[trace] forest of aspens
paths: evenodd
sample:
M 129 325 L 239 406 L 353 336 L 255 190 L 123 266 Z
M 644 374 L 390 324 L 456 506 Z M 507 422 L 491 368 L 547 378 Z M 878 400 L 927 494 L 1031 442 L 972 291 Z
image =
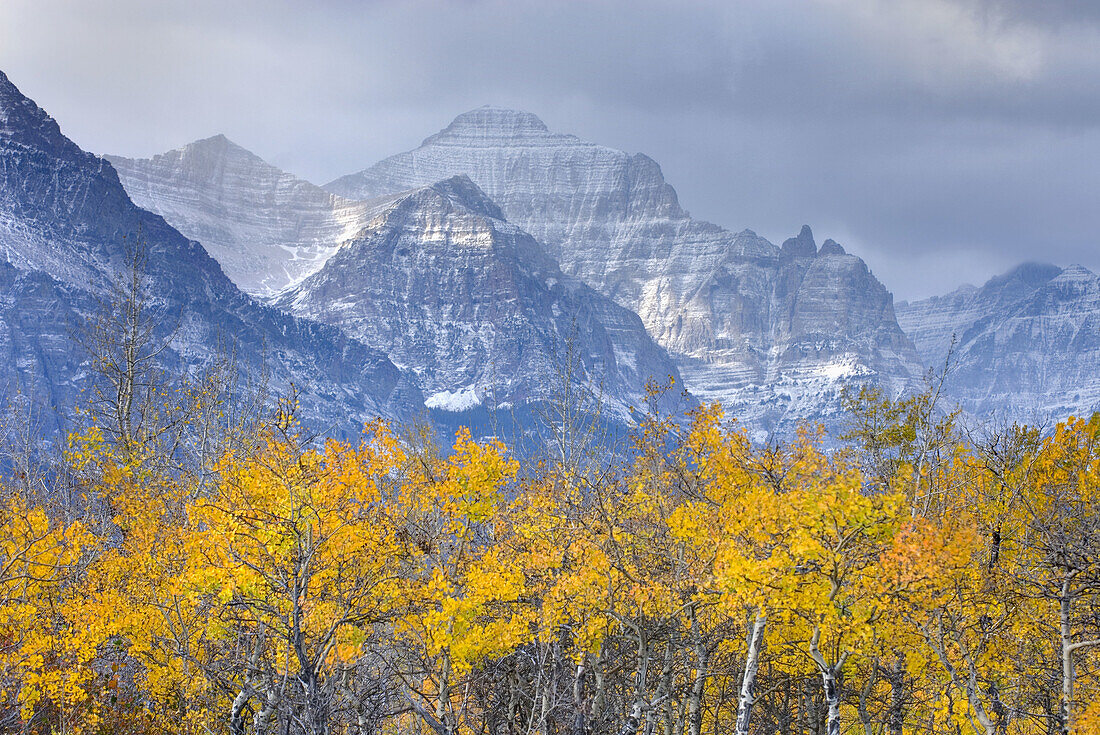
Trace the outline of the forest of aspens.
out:
M 871 387 L 846 396 L 843 435 L 807 428 L 794 440 L 756 445 L 715 407 L 699 407 L 681 416 L 647 415 L 613 451 L 562 418 L 539 452 L 514 453 L 497 440 L 476 441 L 465 431 L 437 440 L 429 430 L 371 423 L 356 442 L 320 441 L 297 424 L 292 397 L 258 420 L 243 421 L 205 384 L 154 392 L 141 410 L 118 374 L 110 391 L 91 396 L 83 424 L 48 461 L 21 446 L 9 426 L 0 521 L 0 733 L 59 733 L 569 735 L 1060 733 L 1100 733 L 1100 417 L 1040 428 L 970 426 L 938 403 L 936 387 L 894 401 Z

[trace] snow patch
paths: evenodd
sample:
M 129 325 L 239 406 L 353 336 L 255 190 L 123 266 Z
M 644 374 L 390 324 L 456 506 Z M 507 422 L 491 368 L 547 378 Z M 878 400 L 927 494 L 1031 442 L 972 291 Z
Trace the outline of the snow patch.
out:
M 816 367 L 812 371 L 818 376 L 823 377 L 830 381 L 834 381 L 860 373 L 861 371 L 853 356 L 845 355 L 839 360 L 835 360 Z
M 460 412 L 468 410 L 480 405 L 481 401 L 476 394 L 474 387 L 470 386 L 453 392 L 445 390 L 432 395 L 425 400 L 425 406 L 429 408 L 452 412 Z

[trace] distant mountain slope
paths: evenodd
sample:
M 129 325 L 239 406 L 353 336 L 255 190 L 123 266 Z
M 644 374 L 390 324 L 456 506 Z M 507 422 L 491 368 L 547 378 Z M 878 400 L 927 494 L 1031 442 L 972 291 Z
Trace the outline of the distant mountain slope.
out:
M 318 269 L 343 241 L 355 235 L 378 207 L 344 199 L 272 166 L 220 134 L 147 159 L 106 156 L 117 171 L 128 194 L 137 205 L 161 215 L 185 236 L 200 241 L 242 291 L 266 297 L 297 282 Z
M 531 236 L 505 221 L 499 209 L 464 175 L 403 194 L 325 263 L 323 268 L 273 302 L 292 313 L 338 326 L 352 336 L 383 351 L 417 375 L 430 407 L 454 411 L 497 405 L 520 406 L 550 398 L 563 372 L 573 368 L 576 381 L 599 391 L 620 422 L 629 418 L 628 406 L 643 406 L 645 382 L 652 377 L 662 381 L 678 372 L 664 351 L 651 340 L 637 316 L 564 273 Z
M 73 409 L 87 380 L 81 361 L 86 358 L 71 340 L 71 334 L 127 262 L 127 249 L 140 242 L 147 255 L 145 278 L 154 306 L 167 315 L 160 334 L 175 333 L 172 349 L 163 356 L 181 370 L 193 370 L 212 358 L 219 342 L 232 342 L 243 368 L 256 375 L 268 370 L 272 389 L 279 392 L 294 382 L 303 392 L 302 409 L 309 422 L 343 432 L 357 432 L 363 420 L 375 415 L 407 417 L 423 407 L 417 387 L 385 357 L 329 327 L 298 320 L 251 300 L 234 286 L 198 243 L 186 239 L 159 217 L 132 204 L 110 163 L 80 149 L 62 134 L 57 124 L 0 73 L 0 249 L 6 262 L 0 268 L 0 345 L 9 358 L 0 368 L 0 387 L 9 393 L 41 385 L 42 400 L 65 413 Z
M 943 365 L 954 334 L 956 345 L 946 389 L 971 413 L 1032 422 L 1059 420 L 1071 414 L 1087 415 L 1100 408 L 1100 277 L 1079 265 L 1063 269 L 1049 264 L 1025 264 L 992 279 L 978 289 L 969 285 L 947 295 L 898 305 L 898 320 L 912 337 L 926 362 L 932 365 Z
M 675 191 L 665 181 L 656 162 L 641 154 L 632 155 L 551 131 L 531 113 L 483 107 L 464 114 L 414 150 L 393 156 L 363 171 L 333 181 L 324 188 L 348 198 L 369 200 L 465 173 L 501 207 L 506 218 L 544 244 L 563 269 L 640 315 L 651 336 L 674 355 L 691 390 L 703 398 L 720 400 L 740 417 L 767 431 L 803 418 L 820 418 L 836 410 L 835 392 L 846 382 L 876 380 L 897 392 L 922 371 L 915 351 L 895 320 L 891 296 L 861 261 L 830 241 L 819 252 L 808 229 L 781 249 L 747 230 L 736 235 L 714 224 L 693 219 L 680 207 Z

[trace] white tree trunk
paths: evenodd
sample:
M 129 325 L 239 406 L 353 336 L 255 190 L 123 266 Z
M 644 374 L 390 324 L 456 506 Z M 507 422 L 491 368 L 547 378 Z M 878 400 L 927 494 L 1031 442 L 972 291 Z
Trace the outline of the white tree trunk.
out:
M 735 729 L 735 735 L 748 735 L 752 711 L 755 700 L 755 685 L 759 664 L 759 658 L 763 639 L 766 627 L 766 615 L 758 610 L 749 636 L 743 677 L 739 700 L 738 711 Z
M 1061 646 L 1062 662 L 1062 695 L 1061 732 L 1065 735 L 1069 734 L 1072 726 L 1075 669 L 1072 627 L 1072 607 L 1070 593 L 1071 582 L 1067 579 L 1063 584 L 1061 592 L 1060 609 Z
M 640 726 L 643 713 L 645 709 L 645 703 L 641 700 L 637 700 L 634 704 L 630 714 L 627 718 L 618 734 L 621 735 L 636 735 Z
M 587 658 L 585 656 L 577 665 L 574 678 L 573 693 L 574 716 L 572 726 L 572 735 L 587 735 L 588 729 L 585 707 L 584 684 Z
M 826 710 L 826 735 L 840 735 L 840 698 L 838 678 L 841 670 L 848 656 L 848 652 L 843 653 L 835 663 L 828 663 L 819 650 L 820 629 L 815 626 L 814 632 L 810 644 L 810 655 L 817 665 L 822 677 Z
M 244 710 L 250 698 L 250 694 L 249 687 L 245 686 L 241 690 L 234 699 L 231 705 L 229 721 L 229 731 L 231 735 L 244 735 L 245 731 L 245 725 Z
M 833 666 L 821 672 L 824 689 L 824 695 L 826 711 L 826 735 L 840 735 L 840 701 L 837 677 L 837 672 Z
M 690 735 L 700 735 L 702 716 L 702 699 L 705 687 L 709 655 L 700 630 L 700 626 L 694 606 L 691 610 L 691 629 L 695 653 L 695 669 L 687 709 L 687 730 Z

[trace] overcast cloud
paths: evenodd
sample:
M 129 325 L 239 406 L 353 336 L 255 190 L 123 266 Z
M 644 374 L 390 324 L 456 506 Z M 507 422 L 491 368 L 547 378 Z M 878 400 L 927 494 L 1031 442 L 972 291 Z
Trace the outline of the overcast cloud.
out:
M 365 2 L 2 0 L 0 4 L 0 69 L 58 120 L 67 134 L 92 152 L 145 156 L 220 132 L 283 168 L 321 184 L 417 144 L 462 111 L 488 103 L 528 109 L 554 129 L 654 157 L 690 212 L 736 230 L 747 226 L 777 242 L 809 223 L 820 241 L 832 236 L 863 257 L 899 299 L 946 291 L 965 281 L 978 282 L 1025 259 L 1081 264 L 1100 271 L 1100 166 L 1100 3 L 1071 0 L 764 0 L 697 2 Z

